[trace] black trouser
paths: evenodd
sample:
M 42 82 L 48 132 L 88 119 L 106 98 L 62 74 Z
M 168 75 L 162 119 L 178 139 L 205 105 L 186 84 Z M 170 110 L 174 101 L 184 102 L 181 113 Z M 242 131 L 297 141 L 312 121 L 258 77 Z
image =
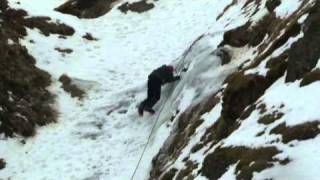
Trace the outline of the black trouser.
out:
M 148 79 L 148 92 L 147 97 L 141 104 L 141 108 L 152 108 L 157 102 L 160 98 L 161 94 L 161 81 L 158 77 L 151 75 L 150 75 Z

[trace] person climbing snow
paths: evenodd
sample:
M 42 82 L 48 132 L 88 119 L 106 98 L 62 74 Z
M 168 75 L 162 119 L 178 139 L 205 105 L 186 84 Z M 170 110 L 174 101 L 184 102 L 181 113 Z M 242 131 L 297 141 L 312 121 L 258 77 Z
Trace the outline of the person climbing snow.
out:
M 174 76 L 174 72 L 175 70 L 173 66 L 169 65 L 162 65 L 162 66 L 153 71 L 148 77 L 148 87 L 147 98 L 143 101 L 140 104 L 138 108 L 138 112 L 140 116 L 142 116 L 144 111 L 147 111 L 154 115 L 155 111 L 151 108 L 157 103 L 161 96 L 161 86 L 167 83 L 173 82 L 179 80 L 180 80 L 180 76 Z

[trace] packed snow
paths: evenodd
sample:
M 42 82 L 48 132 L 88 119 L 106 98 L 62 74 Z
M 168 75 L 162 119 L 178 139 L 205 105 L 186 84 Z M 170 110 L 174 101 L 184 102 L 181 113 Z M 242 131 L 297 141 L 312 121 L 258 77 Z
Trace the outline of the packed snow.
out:
M 148 75 L 153 69 L 163 64 L 170 63 L 181 55 L 186 48 L 200 35 L 207 32 L 215 21 L 214 15 L 220 13 L 228 2 L 221 3 L 221 6 L 216 6 L 217 1 L 207 0 L 202 1 L 168 0 L 154 2 L 156 6 L 153 10 L 140 14 L 131 12 L 123 14 L 115 8 L 107 14 L 100 18 L 87 20 L 55 12 L 53 9 L 62 4 L 65 0 L 49 0 L 45 1 L 33 0 L 9 0 L 10 7 L 26 9 L 30 16 L 50 16 L 54 21 L 58 20 L 71 26 L 77 31 L 74 35 L 65 39 L 61 39 L 56 35 L 44 36 L 36 29 L 28 29 L 28 36 L 21 41 L 37 60 L 37 66 L 49 72 L 54 82 L 50 88 L 51 92 L 57 95 L 56 107 L 59 112 L 58 122 L 39 129 L 36 136 L 22 143 L 20 138 L 0 142 L 0 152 L 7 163 L 6 168 L 0 172 L 0 179 L 12 179 L 19 180 L 56 179 L 58 174 L 62 175 L 64 179 L 98 179 L 119 180 L 130 178 L 141 154 L 157 114 L 153 116 L 146 114 L 142 119 L 137 115 L 136 106 L 146 95 L 145 83 Z M 157 127 L 157 134 L 162 134 L 154 138 L 135 178 L 140 179 L 147 176 L 151 158 L 155 155 L 171 130 L 165 126 Z M 65 73 L 87 89 L 87 96 L 81 101 L 73 98 L 61 89 L 61 84 L 57 79 Z M 54 49 L 58 47 L 63 48 L 69 48 L 74 51 L 70 54 L 62 54 Z M 89 41 L 82 38 L 88 31 L 99 41 Z
M 154 125 L 155 129 L 134 179 L 140 180 L 147 179 L 152 159 L 159 150 L 174 127 L 173 123 L 168 121 L 177 110 L 183 111 L 222 88 L 223 80 L 241 64 L 255 55 L 257 49 L 247 47 L 226 49 L 232 56 L 231 63 L 222 66 L 217 47 L 223 38 L 223 32 L 245 24 L 249 18 L 240 9 L 245 2 L 240 1 L 238 5 L 230 7 L 218 21 L 218 16 L 232 0 L 221 1 L 217 0 L 168 0 L 154 1 L 155 8 L 141 14 L 130 12 L 123 14 L 115 7 L 108 14 L 96 19 L 81 19 L 52 10 L 64 3 L 64 0 L 9 0 L 11 7 L 26 9 L 30 16 L 50 16 L 53 20 L 65 23 L 73 27 L 77 31 L 73 36 L 63 40 L 56 35 L 44 36 L 36 29 L 28 29 L 28 36 L 20 41 L 37 60 L 37 66 L 52 74 L 53 83 L 49 90 L 57 96 L 55 107 L 59 112 L 58 122 L 38 129 L 37 136 L 24 140 L 20 138 L 0 140 L 0 153 L 7 163 L 6 168 L 0 171 L 0 179 L 27 180 L 55 180 L 59 177 L 66 180 L 82 179 L 87 180 L 123 180 L 131 178 Z M 267 132 L 277 125 L 284 121 L 290 126 L 313 120 L 320 116 L 317 110 L 318 102 L 314 97 L 318 97 L 319 82 L 299 89 L 299 82 L 285 85 L 283 77 L 273 84 L 260 99 L 268 106 L 286 104 L 282 110 L 285 114 L 277 123 L 267 129 L 264 125 L 258 124 L 259 113 L 254 111 L 229 138 L 223 141 L 218 145 L 231 146 L 245 145 L 252 147 L 262 146 L 279 138 L 278 135 L 256 137 L 256 134 L 263 130 Z M 278 148 L 283 151 L 283 158 L 288 156 L 298 159 L 288 166 L 277 166 L 254 175 L 254 179 L 262 179 L 266 177 L 296 179 L 304 179 L 313 180 L 318 170 L 314 165 L 320 154 L 311 143 L 319 142 L 319 137 L 310 141 L 296 143 L 293 149 L 279 143 Z M 177 68 L 177 74 L 182 76 L 181 81 L 164 86 L 162 97 L 155 107 L 157 113 L 153 115 L 145 113 L 144 117 L 138 117 L 136 105 L 146 97 L 146 80 L 149 72 L 163 64 L 174 64 Z M 190 155 L 190 150 L 200 139 L 207 128 L 217 120 L 221 112 L 222 106 L 220 102 L 209 112 L 203 115 L 204 122 L 197 128 L 196 132 L 177 160 L 172 166 L 180 169 L 185 165 L 181 162 L 186 157 L 201 164 L 204 158 L 203 150 Z M 83 100 L 73 98 L 61 88 L 58 78 L 65 73 L 88 93 Z M 286 17 L 296 10 L 302 3 L 297 0 L 283 2 L 276 10 L 277 16 Z M 277 56 L 288 48 L 304 34 L 292 38 L 271 56 Z M 235 179 L 235 164 L 219 179 L 228 180 Z M 256 68 L 245 73 L 266 74 L 265 61 Z M 268 12 L 264 9 L 250 17 L 251 21 L 256 22 Z M 62 54 L 54 48 L 69 48 L 74 51 L 70 54 Z M 99 41 L 89 41 L 81 37 L 89 32 Z M 299 164 L 309 169 L 309 175 L 299 169 Z M 303 156 L 308 153 L 313 161 L 304 160 Z M 309 104 L 300 104 L 300 100 L 307 100 Z M 249 7 L 247 14 L 253 13 L 254 9 Z M 196 176 L 198 180 L 207 179 L 202 176 Z M 187 72 L 183 72 L 182 68 L 188 68 Z M 197 42 L 193 45 L 193 41 L 200 37 Z M 299 20 L 303 23 L 305 16 Z M 299 173 L 290 174 L 292 170 Z M 265 4 L 266 0 L 260 3 Z

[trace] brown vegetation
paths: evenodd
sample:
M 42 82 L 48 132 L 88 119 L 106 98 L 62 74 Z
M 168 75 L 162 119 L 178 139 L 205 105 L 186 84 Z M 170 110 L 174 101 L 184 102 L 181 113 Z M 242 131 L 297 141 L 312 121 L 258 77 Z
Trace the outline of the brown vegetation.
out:
M 63 54 L 67 54 L 65 53 L 69 54 L 73 52 L 73 50 L 69 48 L 62 48 L 56 47 L 55 50 Z
M 285 143 L 287 143 L 293 140 L 305 140 L 315 138 L 319 133 L 320 135 L 320 127 L 319 129 L 320 122 L 318 121 L 312 121 L 314 122 L 309 122 L 302 124 L 301 124 L 294 126 L 289 127 L 284 123 L 281 124 L 271 130 L 271 134 L 280 134 L 282 137 L 282 141 Z
M 88 40 L 91 41 L 97 41 L 98 39 L 94 37 L 93 37 L 91 33 L 86 33 L 83 37 L 82 35 L 83 38 Z
M 70 0 L 56 8 L 55 10 L 61 12 L 61 13 L 70 14 L 78 17 L 79 18 L 96 18 L 101 16 L 104 15 L 109 12 L 112 8 L 113 3 L 117 2 L 117 0 Z
M 168 171 L 163 174 L 163 168 L 166 163 L 171 160 L 176 158 L 180 155 L 181 151 L 186 145 L 198 126 L 202 124 L 203 120 L 201 120 L 201 116 L 205 113 L 212 109 L 219 101 L 219 99 L 216 94 L 207 99 L 207 101 L 191 107 L 179 116 L 177 120 L 178 122 L 177 128 L 175 133 L 170 136 L 168 140 L 167 146 L 160 150 L 160 151 L 157 155 L 153 160 L 153 169 L 150 173 L 150 179 L 157 179 L 161 175 L 165 177 L 170 177 L 170 175 L 166 173 L 172 173 L 172 171 Z
M 148 2 L 146 0 L 142 0 L 137 2 L 131 3 L 129 3 L 127 2 L 123 4 L 118 8 L 121 12 L 126 13 L 129 11 L 140 13 L 142 13 L 150 10 L 154 8 L 154 4 L 150 3 L 146 3 Z
M 320 58 L 320 49 L 319 45 L 320 41 L 320 4 L 317 0 L 316 6 L 310 11 L 309 15 L 304 24 L 303 28 L 304 36 L 293 44 L 289 52 L 288 68 L 287 71 L 286 82 L 292 82 L 303 77 L 315 67 L 317 63 Z
M 218 179 L 226 172 L 231 165 L 236 165 L 236 176 L 237 180 L 248 180 L 252 179 L 254 172 L 259 172 L 265 169 L 273 166 L 273 163 L 277 161 L 277 160 L 273 158 L 276 154 L 281 153 L 274 147 L 266 147 L 255 149 L 251 149 L 247 147 L 226 147 L 224 148 L 220 148 L 216 149 L 213 153 L 209 154 L 205 159 L 202 166 L 201 173 L 208 178 L 213 180 Z
M 35 59 L 28 53 L 27 49 L 19 44 L 19 39 L 26 35 L 26 30 L 24 26 L 27 21 L 25 17 L 28 14 L 22 10 L 7 9 L 5 1 L 1 1 L 0 7 L 2 11 L 0 13 L 1 22 L 0 39 L 0 105 L 0 120 L 1 118 L 0 132 L 8 136 L 12 137 L 16 135 L 20 135 L 28 137 L 34 135 L 37 126 L 42 126 L 55 121 L 56 119 L 56 114 L 50 105 L 53 101 L 53 97 L 46 89 L 51 83 L 50 76 L 49 74 L 39 69 L 35 65 Z
M 59 78 L 59 80 L 62 84 L 62 88 L 67 92 L 71 94 L 71 97 L 79 97 L 77 98 L 82 99 L 84 97 L 85 93 L 84 91 L 79 88 L 79 87 L 72 83 L 72 79 L 66 75 L 65 74 L 63 75 Z
M 315 69 L 315 70 L 306 74 L 303 78 L 300 84 L 301 87 L 306 86 L 310 84 L 320 80 L 320 69 Z

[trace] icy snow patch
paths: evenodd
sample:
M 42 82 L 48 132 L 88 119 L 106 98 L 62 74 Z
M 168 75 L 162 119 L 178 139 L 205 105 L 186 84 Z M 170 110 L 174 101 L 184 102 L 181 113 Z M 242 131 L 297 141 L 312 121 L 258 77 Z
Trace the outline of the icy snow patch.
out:
M 236 168 L 237 164 L 236 164 L 234 165 L 233 165 L 229 167 L 227 172 L 222 176 L 218 179 L 220 180 L 236 180 L 236 174 L 235 176 L 236 172 Z
M 285 17 L 292 14 L 292 13 L 298 9 L 302 2 L 301 0 L 292 0 L 288 1 L 281 1 L 280 7 L 279 5 L 275 10 L 276 15 L 279 17 Z

